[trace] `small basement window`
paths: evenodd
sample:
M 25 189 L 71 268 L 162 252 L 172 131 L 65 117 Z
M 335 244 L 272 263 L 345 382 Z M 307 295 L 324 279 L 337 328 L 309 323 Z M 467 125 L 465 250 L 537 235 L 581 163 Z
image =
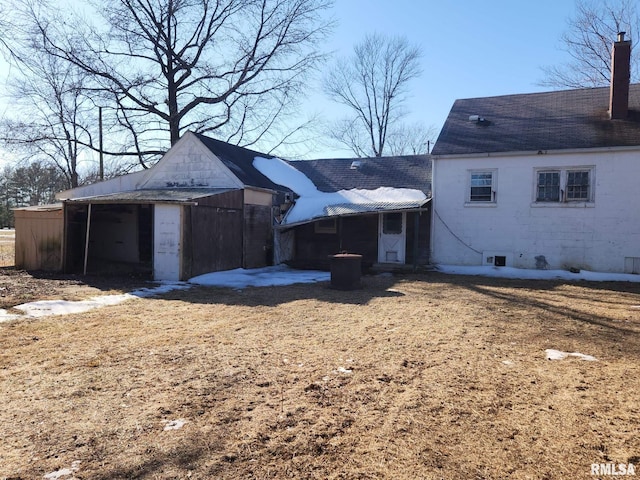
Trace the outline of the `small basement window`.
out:
M 333 218 L 334 219 L 328 219 L 316 221 L 314 224 L 314 229 L 315 233 L 328 234 L 333 234 L 337 233 L 337 219 Z
M 506 256 L 495 256 L 494 259 L 494 265 L 497 266 L 506 266 Z

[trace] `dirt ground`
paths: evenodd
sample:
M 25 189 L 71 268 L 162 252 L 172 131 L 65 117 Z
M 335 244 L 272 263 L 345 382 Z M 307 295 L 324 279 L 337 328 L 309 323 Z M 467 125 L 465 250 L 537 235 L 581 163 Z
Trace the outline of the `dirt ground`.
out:
M 47 272 L 29 272 L 14 268 L 15 236 L 14 230 L 0 229 L 0 309 L 8 309 L 19 304 L 39 300 L 82 300 L 98 295 L 123 293 L 148 284 L 137 278 L 73 275 L 69 275 Z
M 0 309 L 8 309 L 19 304 L 40 300 L 66 300 L 75 301 L 82 300 L 99 295 L 124 293 L 140 287 L 148 287 L 152 285 L 140 279 L 123 277 L 107 277 L 75 275 L 69 275 L 47 272 L 29 272 L 11 267 L 0 267 Z
M 591 474 L 591 463 L 634 464 L 640 471 L 640 286 L 629 283 L 574 283 L 502 280 L 433 274 L 363 277 L 363 289 L 345 292 L 321 284 L 236 290 L 198 287 L 72 315 L 0 323 L 0 479 L 97 479 L 278 479 L 282 478 L 335 479 L 537 479 L 600 478 Z M 77 291 L 118 291 L 121 285 L 84 284 L 80 279 L 31 278 L 22 271 L 20 282 L 43 282 L 48 297 L 58 285 Z M 594 355 L 597 362 L 571 357 L 557 361 L 545 359 L 545 348 Z

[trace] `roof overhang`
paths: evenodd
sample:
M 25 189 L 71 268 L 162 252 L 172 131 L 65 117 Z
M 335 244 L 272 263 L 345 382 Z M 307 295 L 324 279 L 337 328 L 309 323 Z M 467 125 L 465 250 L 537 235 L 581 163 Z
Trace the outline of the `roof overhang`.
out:
M 45 212 L 56 211 L 61 210 L 63 206 L 62 203 L 55 203 L 51 204 L 39 205 L 33 206 L 12 208 L 11 211 L 20 211 L 41 212 Z
M 376 203 L 350 204 L 337 204 L 324 206 L 323 215 L 294 222 L 277 224 L 274 228 L 281 229 L 286 229 L 322 220 L 344 217 L 363 215 L 370 215 L 382 213 L 405 212 L 414 212 L 427 211 L 426 207 L 431 200 L 430 198 L 425 200 L 387 203 L 382 202 Z
M 66 204 L 78 204 L 82 205 L 91 204 L 140 204 L 163 203 L 197 205 L 198 199 L 213 196 L 232 191 L 240 190 L 236 188 L 177 188 L 173 189 L 145 189 L 122 192 L 86 197 L 68 199 L 63 202 Z
M 634 151 L 640 150 L 640 145 L 637 146 L 614 146 L 608 147 L 561 149 L 545 150 L 519 151 L 491 152 L 482 152 L 458 154 L 440 154 L 432 155 L 432 159 L 436 160 L 443 159 L 460 159 L 498 157 L 519 157 L 526 156 L 549 155 L 587 154 Z

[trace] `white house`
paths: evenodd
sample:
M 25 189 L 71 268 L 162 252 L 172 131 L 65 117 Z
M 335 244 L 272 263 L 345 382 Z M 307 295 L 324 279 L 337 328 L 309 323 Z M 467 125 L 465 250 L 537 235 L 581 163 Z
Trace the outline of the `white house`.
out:
M 433 150 L 432 251 L 431 256 L 433 264 L 510 266 L 522 268 L 580 269 L 607 272 L 640 273 L 640 84 L 629 85 L 629 68 L 631 44 L 621 33 L 614 44 L 611 87 L 456 100 Z

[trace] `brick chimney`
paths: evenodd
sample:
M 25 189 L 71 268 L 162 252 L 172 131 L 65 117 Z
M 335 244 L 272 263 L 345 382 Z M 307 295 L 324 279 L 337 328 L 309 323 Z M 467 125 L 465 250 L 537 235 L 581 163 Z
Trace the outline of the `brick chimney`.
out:
M 611 82 L 610 91 L 609 114 L 611 119 L 626 119 L 628 114 L 630 74 L 631 41 L 624 39 L 625 32 L 619 32 L 617 41 L 613 43 L 612 53 Z

